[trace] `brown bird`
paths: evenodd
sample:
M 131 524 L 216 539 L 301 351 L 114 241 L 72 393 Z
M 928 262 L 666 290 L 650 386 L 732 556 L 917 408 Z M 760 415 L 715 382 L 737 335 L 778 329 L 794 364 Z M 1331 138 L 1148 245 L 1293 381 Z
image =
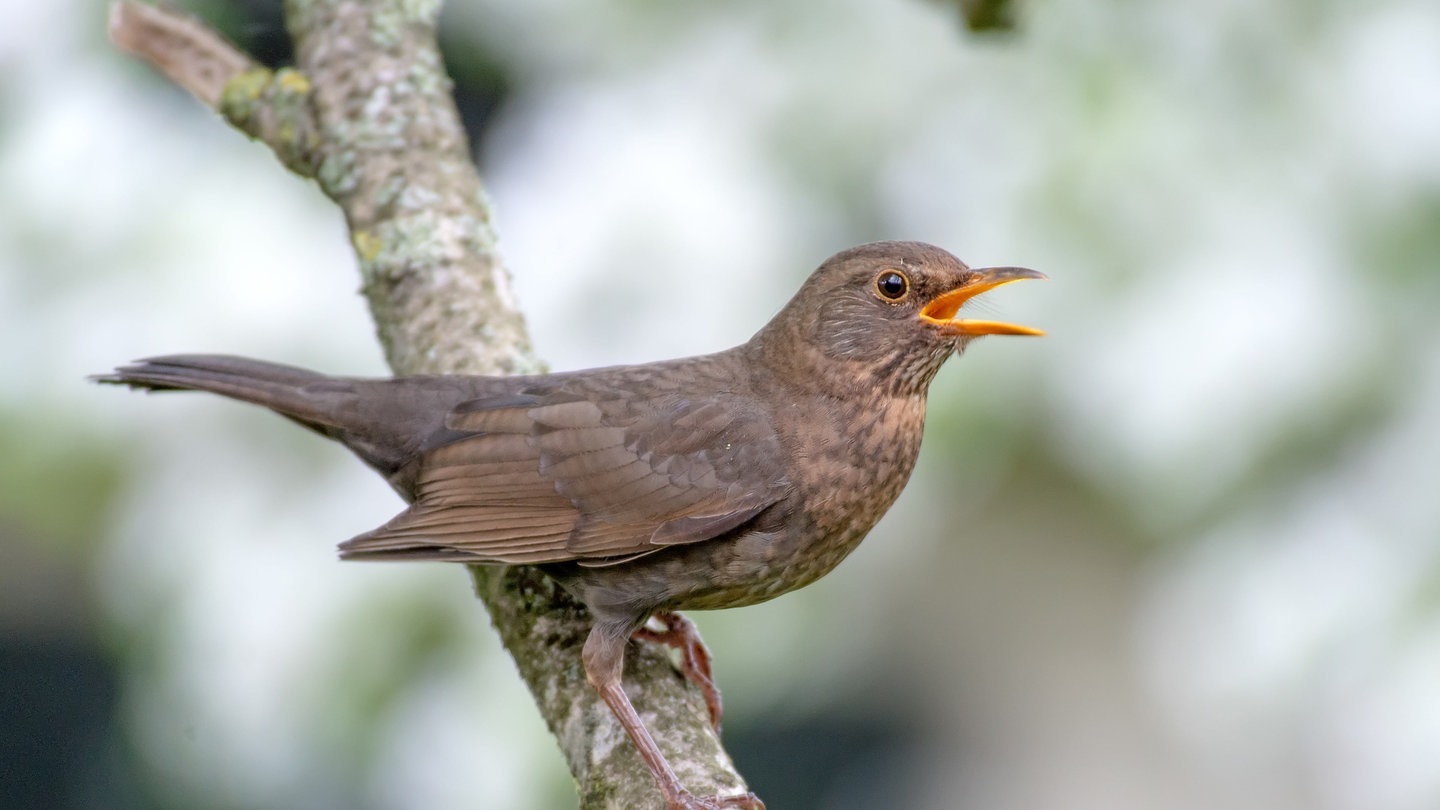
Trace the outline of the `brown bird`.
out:
M 141 361 L 95 379 L 150 390 L 199 389 L 264 406 L 345 445 L 386 478 L 411 505 L 385 525 L 339 545 L 344 559 L 420 560 L 537 565 L 587 606 L 595 623 L 582 652 L 587 677 L 631 737 L 673 810 L 764 806 L 756 796 L 696 797 L 680 784 L 621 687 L 624 647 L 632 634 L 678 646 L 686 675 L 703 688 L 713 723 L 719 724 L 720 703 L 698 635 L 675 610 L 728 608 L 759 603 L 815 581 L 848 555 L 896 499 L 911 473 L 921 443 L 928 386 L 941 365 L 979 335 L 1043 335 L 1031 328 L 955 317 L 968 299 L 1007 282 L 1045 276 L 1023 267 L 970 268 L 943 249 L 915 242 L 880 242 L 852 248 L 827 259 L 780 312 L 747 343 L 713 355 L 532 377 L 418 376 L 383 379 L 337 378 L 282 365 L 225 356 L 179 355 Z M 653 615 L 665 625 L 663 633 L 643 628 Z

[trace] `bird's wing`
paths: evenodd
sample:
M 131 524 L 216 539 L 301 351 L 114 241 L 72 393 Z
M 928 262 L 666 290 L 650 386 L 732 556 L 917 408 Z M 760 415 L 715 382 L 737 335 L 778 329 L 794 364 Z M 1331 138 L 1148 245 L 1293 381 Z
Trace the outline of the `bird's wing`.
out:
M 422 452 L 414 505 L 384 526 L 341 545 L 345 557 L 398 557 L 521 563 L 576 561 L 598 564 L 640 556 L 671 545 L 707 540 L 744 524 L 781 498 L 788 487 L 779 444 L 767 415 L 753 403 L 728 393 L 692 398 L 674 392 L 638 397 L 630 385 L 605 385 L 593 379 L 571 378 L 568 382 L 534 386 L 520 393 L 474 399 L 456 407 Z

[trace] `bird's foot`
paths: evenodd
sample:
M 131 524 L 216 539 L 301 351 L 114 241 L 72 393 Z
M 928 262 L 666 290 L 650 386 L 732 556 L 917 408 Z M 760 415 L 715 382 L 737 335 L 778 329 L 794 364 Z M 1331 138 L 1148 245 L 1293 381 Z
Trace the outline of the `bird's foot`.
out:
M 669 810 L 766 810 L 765 805 L 753 792 L 737 796 L 714 796 L 700 797 L 683 790 L 679 795 L 669 798 L 667 802 Z
M 663 644 L 680 652 L 680 669 L 685 678 L 702 691 L 712 727 L 719 735 L 723 710 L 721 696 L 713 678 L 710 654 L 693 623 L 679 613 L 671 611 L 662 611 L 654 614 L 653 619 L 664 625 L 664 630 L 653 630 L 645 625 L 633 632 L 634 638 Z M 726 807 L 745 807 L 749 805 L 720 805 Z

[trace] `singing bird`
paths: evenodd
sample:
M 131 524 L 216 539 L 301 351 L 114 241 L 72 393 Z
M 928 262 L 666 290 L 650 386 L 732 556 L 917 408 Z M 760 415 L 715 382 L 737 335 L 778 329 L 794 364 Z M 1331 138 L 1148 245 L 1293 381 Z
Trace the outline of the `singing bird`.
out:
M 621 686 L 627 639 L 640 634 L 681 648 L 684 673 L 704 691 L 712 722 L 719 726 L 720 704 L 703 644 L 678 610 L 726 608 L 756 604 L 813 582 L 846 557 L 894 502 L 911 473 L 922 439 L 928 386 L 943 363 L 981 335 L 1043 335 L 1030 327 L 956 317 L 969 299 L 1005 283 L 1045 276 L 1020 267 L 971 268 L 941 248 L 917 242 L 879 242 L 848 249 L 822 263 L 774 318 L 745 344 L 715 354 L 643 364 L 531 376 L 411 376 L 380 380 L 334 377 L 292 367 L 228 356 L 176 355 L 140 361 L 94 379 L 148 390 L 199 389 L 266 407 L 346 446 L 384 477 L 410 505 L 385 525 L 340 544 L 341 558 L 536 565 L 587 606 L 594 622 L 581 656 L 587 677 L 636 745 L 671 810 L 764 807 L 754 794 L 698 797 L 681 785 Z M 655 616 L 665 631 L 644 627 Z

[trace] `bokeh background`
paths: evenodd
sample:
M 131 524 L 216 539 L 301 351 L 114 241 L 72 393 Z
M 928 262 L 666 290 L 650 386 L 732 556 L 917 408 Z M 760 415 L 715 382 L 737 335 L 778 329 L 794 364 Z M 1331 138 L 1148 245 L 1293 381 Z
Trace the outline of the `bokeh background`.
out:
M 932 0 L 817 0 L 678 3 L 470 0 L 447 8 L 442 32 L 520 297 L 541 355 L 557 370 L 705 352 L 746 340 L 830 252 L 874 238 L 915 238 L 942 244 L 974 264 L 1029 264 L 1054 279 L 988 295 L 984 314 L 1048 328 L 1047 340 L 985 339 L 938 378 L 923 459 L 905 496 L 854 556 L 822 583 L 764 606 L 696 617 L 717 656 L 731 751 L 771 808 L 1429 810 L 1440 806 L 1440 6 L 1429 0 L 1304 0 L 1152 4 L 1038 0 L 1024 5 L 1015 34 L 968 34 L 954 6 Z M 336 564 L 332 545 L 391 516 L 399 500 L 342 450 L 257 410 L 199 396 L 144 397 L 88 385 L 82 378 L 138 356 L 222 350 L 353 374 L 384 374 L 340 216 L 315 189 L 104 39 L 104 3 L 57 0 L 10 5 L 0 30 L 0 800 L 4 808 L 479 808 L 513 810 L 574 807 L 567 772 L 458 568 Z M 286 58 L 273 6 L 215 0 L 198 8 L 270 61 Z

